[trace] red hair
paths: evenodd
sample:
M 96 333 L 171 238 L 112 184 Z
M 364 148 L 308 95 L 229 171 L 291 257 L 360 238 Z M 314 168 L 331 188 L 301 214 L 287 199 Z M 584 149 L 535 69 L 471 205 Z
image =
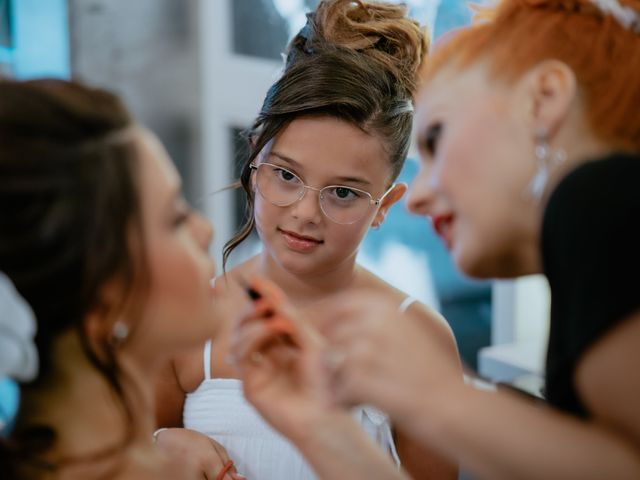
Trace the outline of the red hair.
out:
M 640 152 L 640 35 L 625 27 L 612 16 L 604 13 L 589 0 L 504 0 L 494 9 L 479 8 L 477 21 L 471 26 L 462 30 L 434 51 L 432 57 L 423 65 L 422 80 L 425 84 L 444 67 L 453 66 L 460 70 L 480 61 L 487 61 L 492 77 L 512 84 L 529 69 L 548 58 L 558 60 L 568 65 L 575 73 L 581 96 L 584 100 L 588 124 L 599 139 L 618 148 Z M 620 0 L 621 4 L 636 11 L 640 19 L 640 0 Z

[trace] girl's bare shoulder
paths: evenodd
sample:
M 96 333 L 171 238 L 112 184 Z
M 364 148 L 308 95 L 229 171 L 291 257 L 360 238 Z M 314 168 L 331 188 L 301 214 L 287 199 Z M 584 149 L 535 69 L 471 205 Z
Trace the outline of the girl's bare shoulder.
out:
M 392 302 L 397 303 L 399 310 L 403 309 L 407 315 L 418 318 L 432 333 L 442 337 L 443 341 L 449 342 L 455 342 L 452 331 L 447 321 L 441 314 L 431 307 L 416 299 L 411 298 L 407 293 L 393 286 L 378 276 L 363 267 L 358 266 L 359 272 L 356 288 L 360 289 L 364 289 L 375 292 L 375 294 L 387 299 Z
M 397 302 L 399 308 L 406 299 L 411 297 L 407 293 L 400 290 L 365 268 L 361 266 L 357 266 L 358 270 L 357 280 L 354 285 L 354 289 L 363 290 L 374 293 L 382 298 L 392 302 Z M 417 301 L 412 304 L 419 304 L 427 310 L 435 313 L 436 312 L 423 304 Z

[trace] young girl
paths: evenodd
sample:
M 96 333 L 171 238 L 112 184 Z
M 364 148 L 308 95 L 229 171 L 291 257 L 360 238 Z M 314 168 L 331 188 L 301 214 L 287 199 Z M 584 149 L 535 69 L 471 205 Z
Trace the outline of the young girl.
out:
M 640 197 L 637 186 L 640 173 L 640 3 L 636 0 L 506 0 L 482 22 L 457 34 L 428 60 L 417 108 L 416 126 L 423 167 L 412 188 L 408 204 L 415 213 L 430 217 L 461 270 L 475 277 L 513 277 L 542 271 L 549 280 L 552 299 L 545 393 L 548 405 L 533 404 L 506 392 L 490 393 L 452 382 L 447 354 L 419 324 L 398 316 L 394 305 L 380 297 L 350 295 L 341 305 L 325 309 L 321 330 L 330 349 L 342 352 L 339 362 L 328 363 L 329 388 L 312 388 L 291 364 L 279 361 L 280 348 L 265 349 L 270 332 L 262 320 L 244 322 L 236 348 L 248 398 L 303 451 L 325 478 L 371 478 L 366 467 L 374 463 L 382 471 L 378 458 L 358 446 L 353 425 L 317 412 L 328 410 L 313 397 L 327 396 L 335 403 L 371 402 L 426 444 L 456 458 L 481 479 L 640 479 L 640 376 L 629 367 L 640 364 L 640 301 L 637 278 L 640 267 Z M 296 353 L 305 368 L 320 356 L 311 339 L 302 340 Z M 342 450 L 337 451 L 328 438 L 341 438 Z M 296 424 L 285 422 L 282 413 L 298 416 Z M 260 353 L 263 362 L 251 362 Z
M 426 48 L 425 39 L 417 24 L 406 18 L 404 7 L 387 4 L 332 0 L 322 2 L 290 45 L 284 74 L 270 89 L 250 135 L 251 152 L 240 178 L 252 213 L 239 234 L 228 243 L 224 258 L 256 228 L 264 250 L 218 279 L 229 296 L 229 308 L 236 311 L 244 306 L 248 297 L 237 285 L 257 276 L 271 280 L 282 289 L 297 308 L 306 313 L 317 312 L 338 293 L 364 289 L 391 300 L 398 308 L 427 325 L 447 346 L 448 360 L 461 382 L 462 375 L 452 334 L 442 318 L 356 264 L 356 251 L 368 228 L 381 225 L 390 207 L 401 198 L 407 186 L 393 183 L 401 169 L 409 146 L 416 72 Z M 158 394 L 158 419 L 161 427 L 184 427 L 192 431 L 164 430 L 157 435 L 159 444 L 196 455 L 214 471 L 230 456 L 239 472 L 251 479 L 313 478 L 312 472 L 294 447 L 273 431 L 244 400 L 236 367 L 228 362 L 232 315 L 218 336 L 191 355 L 174 358 Z M 365 406 L 352 412 L 365 431 L 406 469 L 419 477 L 456 478 L 456 467 L 429 451 L 417 447 L 401 430 L 391 429 L 383 413 Z M 205 459 L 220 456 L 218 466 Z M 194 433 L 194 429 L 212 438 L 215 442 Z
M 59 80 L 19 82 L 0 80 L 0 267 L 32 310 L 37 323 L 35 340 L 40 367 L 34 380 L 21 385 L 21 408 L 9 437 L 0 439 L 0 471 L 5 479 L 199 479 L 194 465 L 170 461 L 155 448 L 150 438 L 154 428 L 153 380 L 160 364 L 183 349 L 193 348 L 215 332 L 213 293 L 209 283 L 215 267 L 206 250 L 213 234 L 209 224 L 190 210 L 181 197 L 179 176 L 161 145 L 152 134 L 134 123 L 119 100 L 106 92 Z M 182 316 L 190 317 L 189 328 L 181 328 Z

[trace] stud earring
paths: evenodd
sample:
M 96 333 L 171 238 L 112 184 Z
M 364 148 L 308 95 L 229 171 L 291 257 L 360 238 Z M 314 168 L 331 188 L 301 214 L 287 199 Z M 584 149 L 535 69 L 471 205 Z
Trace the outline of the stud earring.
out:
M 550 171 L 556 166 L 562 163 L 566 160 L 566 152 L 562 149 L 552 149 L 548 142 L 548 133 L 546 129 L 540 129 L 536 135 L 534 151 L 537 165 L 536 171 L 529 185 L 528 189 L 530 197 L 536 200 L 540 200 L 548 181 Z
M 110 339 L 110 343 L 115 347 L 122 345 L 127 339 L 129 335 L 129 328 L 125 322 L 118 320 L 114 325 L 112 329 Z

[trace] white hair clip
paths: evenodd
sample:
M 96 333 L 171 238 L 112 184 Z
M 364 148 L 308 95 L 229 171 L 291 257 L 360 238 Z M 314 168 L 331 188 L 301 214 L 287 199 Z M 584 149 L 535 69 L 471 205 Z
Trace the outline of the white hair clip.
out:
M 7 376 L 20 381 L 29 381 L 34 379 L 37 375 L 39 363 L 37 350 L 33 340 L 36 329 L 36 322 L 34 314 L 27 302 L 20 296 L 7 276 L 0 272 L 0 377 Z
M 591 0 L 594 5 L 602 12 L 606 14 L 610 14 L 612 16 L 622 25 L 626 28 L 636 33 L 640 34 L 640 13 L 632 8 L 620 4 L 618 0 Z

